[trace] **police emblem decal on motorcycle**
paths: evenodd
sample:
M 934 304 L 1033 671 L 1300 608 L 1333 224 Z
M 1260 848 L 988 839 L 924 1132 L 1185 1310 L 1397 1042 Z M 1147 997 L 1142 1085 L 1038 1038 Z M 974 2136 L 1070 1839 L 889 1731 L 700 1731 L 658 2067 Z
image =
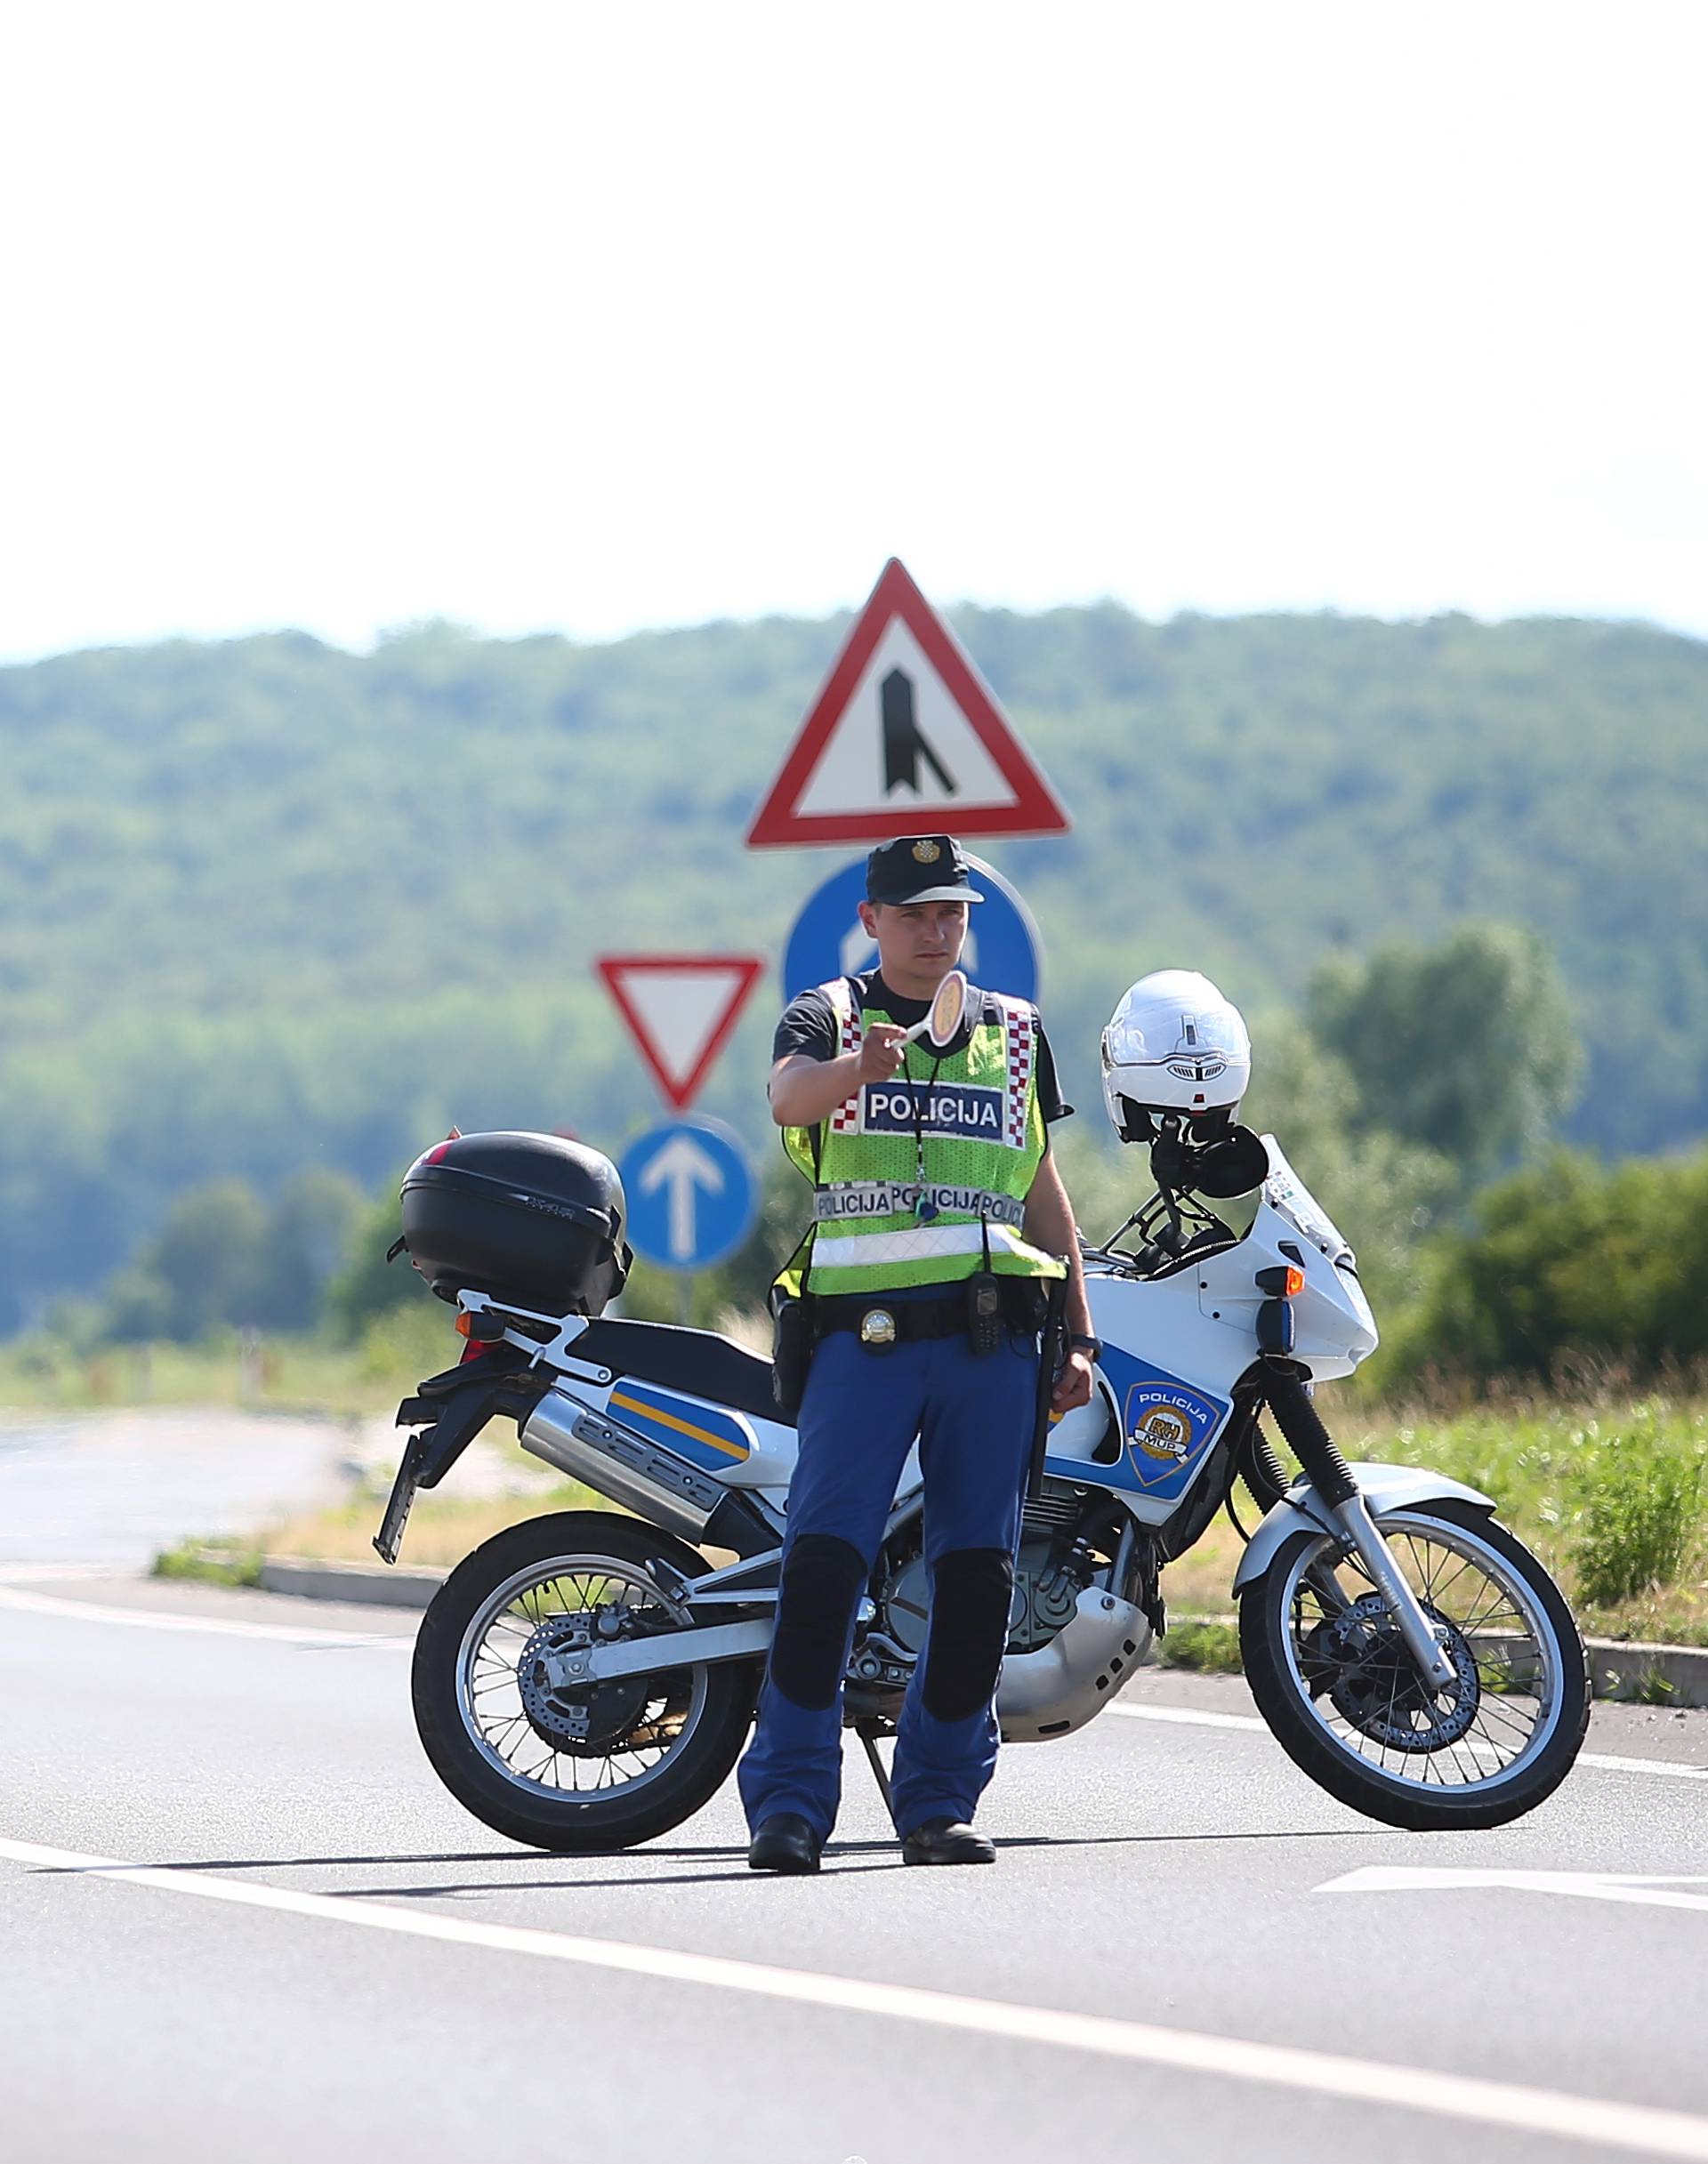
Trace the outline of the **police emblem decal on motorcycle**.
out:
M 1148 1370 L 1129 1386 L 1125 1396 L 1123 1423 L 1128 1468 L 1139 1489 L 1172 1492 L 1174 1485 L 1188 1476 L 1214 1435 L 1221 1428 L 1228 1406 L 1156 1370 Z
M 1179 1464 L 1189 1454 L 1191 1427 L 1184 1413 L 1173 1406 L 1158 1404 L 1145 1412 L 1129 1437 L 1131 1443 L 1156 1460 Z

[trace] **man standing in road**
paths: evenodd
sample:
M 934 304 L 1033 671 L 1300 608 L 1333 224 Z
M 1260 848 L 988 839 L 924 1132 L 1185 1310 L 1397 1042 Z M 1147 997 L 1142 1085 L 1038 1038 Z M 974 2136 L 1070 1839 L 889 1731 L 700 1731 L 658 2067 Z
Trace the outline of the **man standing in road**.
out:
M 907 1863 L 990 1862 L 995 1846 L 969 1822 L 996 1761 L 994 1698 L 1008 1629 L 1020 1515 L 1037 1420 L 1039 1338 L 1049 1281 L 1065 1279 L 1069 1351 L 1053 1383 L 1052 1407 L 1060 1412 L 1089 1400 L 1095 1351 L 1072 1212 L 1048 1146 L 1047 1122 L 1068 1114 L 1035 1009 L 972 988 L 957 1033 L 942 1050 L 906 1040 L 960 957 L 976 893 L 959 845 L 940 834 L 904 838 L 871 853 L 861 921 L 878 946 L 879 969 L 802 994 L 777 1029 L 769 1098 L 791 1158 L 815 1184 L 814 1219 L 802 1277 L 814 1346 L 799 1413 L 799 1458 L 790 1490 L 777 1622 L 753 1739 L 738 1773 L 756 1870 L 816 1871 L 841 1797 L 842 1685 L 856 1620 L 904 1463 L 917 1436 L 925 1489 L 924 1543 L 931 1588 L 929 1630 L 898 1725 L 891 1811 Z

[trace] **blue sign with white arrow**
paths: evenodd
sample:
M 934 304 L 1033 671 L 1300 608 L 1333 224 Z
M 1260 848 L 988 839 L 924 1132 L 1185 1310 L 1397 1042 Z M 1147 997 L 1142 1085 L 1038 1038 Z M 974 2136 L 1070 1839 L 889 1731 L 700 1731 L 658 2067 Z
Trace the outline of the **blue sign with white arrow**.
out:
M 751 1233 L 757 1210 L 758 1188 L 751 1162 L 737 1136 L 718 1122 L 696 1117 L 671 1122 L 649 1131 L 626 1148 L 618 1168 L 629 1207 L 626 1237 L 639 1257 L 665 1268 L 685 1272 L 713 1267 L 737 1250 Z
M 802 908 L 789 936 L 783 964 L 785 1000 L 839 976 L 861 973 L 877 965 L 877 948 L 858 921 L 858 905 L 866 897 L 866 859 L 862 857 L 822 881 Z M 1037 926 L 1017 891 L 985 862 L 969 855 L 975 889 L 987 898 L 971 906 L 969 933 L 961 965 L 973 982 L 984 989 L 1035 1003 L 1038 998 L 1043 949 Z

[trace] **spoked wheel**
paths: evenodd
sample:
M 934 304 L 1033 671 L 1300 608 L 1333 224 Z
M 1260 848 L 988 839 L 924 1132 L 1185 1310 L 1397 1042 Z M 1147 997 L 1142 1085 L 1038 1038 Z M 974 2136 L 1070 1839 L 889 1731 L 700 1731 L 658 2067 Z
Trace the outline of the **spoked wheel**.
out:
M 1586 1656 L 1570 1611 L 1542 1565 L 1510 1532 L 1476 1508 L 1446 1500 L 1386 1514 L 1378 1521 L 1392 1556 L 1422 1603 L 1455 1674 L 1438 1692 L 1419 1677 L 1382 1599 L 1356 1558 L 1327 1534 L 1303 1532 L 1284 1544 L 1262 1577 L 1242 1595 L 1239 1624 L 1245 1673 L 1261 1711 L 1289 1756 L 1331 1795 L 1367 1815 L 1406 1829 L 1479 1828 L 1505 1823 L 1535 1807 L 1563 1781 L 1581 1746 L 1591 1706 Z
M 551 1656 L 681 1629 L 685 1619 L 653 1567 L 659 1560 L 689 1573 L 705 1567 L 697 1552 L 653 1527 L 608 1513 L 566 1513 L 526 1522 L 482 1544 L 451 1574 L 426 1613 L 416 1645 L 411 1685 L 417 1727 L 433 1768 L 459 1802 L 498 1832 L 528 1845 L 570 1852 L 610 1851 L 657 1837 L 701 1808 L 728 1777 L 748 1732 L 759 1674 L 756 1662 L 703 1663 L 578 1687 L 553 1681 Z

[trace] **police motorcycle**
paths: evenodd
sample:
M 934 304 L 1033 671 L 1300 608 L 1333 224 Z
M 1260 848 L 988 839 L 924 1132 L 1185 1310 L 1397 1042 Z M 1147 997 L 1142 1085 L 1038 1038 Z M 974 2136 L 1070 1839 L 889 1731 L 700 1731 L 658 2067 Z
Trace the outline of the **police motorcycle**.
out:
M 1312 1395 L 1374 1352 L 1378 1334 L 1349 1248 L 1275 1141 L 1235 1123 L 1251 1060 L 1243 1018 L 1204 977 L 1163 970 L 1132 987 L 1102 1036 L 1104 1101 L 1118 1135 L 1147 1150 L 1155 1190 L 1108 1240 L 1083 1247 L 1100 1353 L 1092 1401 L 1041 1427 L 995 1709 L 1004 1742 L 1048 1742 L 1076 1732 L 1114 1703 L 1165 1623 L 1161 1580 L 1225 1508 L 1246 1542 L 1233 1583 L 1245 1670 L 1259 1709 L 1285 1751 L 1324 1790 L 1362 1814 L 1402 1828 L 1486 1828 L 1518 1818 L 1559 1786 L 1580 1749 L 1590 1709 L 1586 1656 L 1570 1611 L 1542 1565 L 1496 1519 L 1492 1498 L 1427 1469 L 1345 1461 Z M 721 1334 L 606 1315 L 628 1269 L 622 1187 L 608 1159 L 556 1136 L 495 1132 L 431 1148 L 405 1177 L 402 1242 L 479 1355 L 419 1385 L 397 1418 L 411 1433 L 375 1548 L 394 1563 L 415 1492 L 436 1486 L 490 1420 L 512 1420 L 524 1448 L 619 1507 L 536 1516 L 487 1541 L 452 1572 L 423 1618 L 411 1689 L 419 1734 L 439 1779 L 476 1817 L 515 1841 L 557 1851 L 614 1851 L 665 1833 L 705 1805 L 729 1775 L 746 1740 L 772 1628 L 795 1436 L 774 1394 L 772 1364 Z M 904 1469 L 846 1669 L 845 1712 L 885 1788 L 879 1750 L 924 1644 L 929 1605 L 917 1452 Z M 1268 1416 L 1299 1464 L 1292 1472 L 1262 1427 Z M 1212 1205 L 1254 1204 L 1239 1230 Z M 1262 1514 L 1248 1532 L 1235 1489 Z

